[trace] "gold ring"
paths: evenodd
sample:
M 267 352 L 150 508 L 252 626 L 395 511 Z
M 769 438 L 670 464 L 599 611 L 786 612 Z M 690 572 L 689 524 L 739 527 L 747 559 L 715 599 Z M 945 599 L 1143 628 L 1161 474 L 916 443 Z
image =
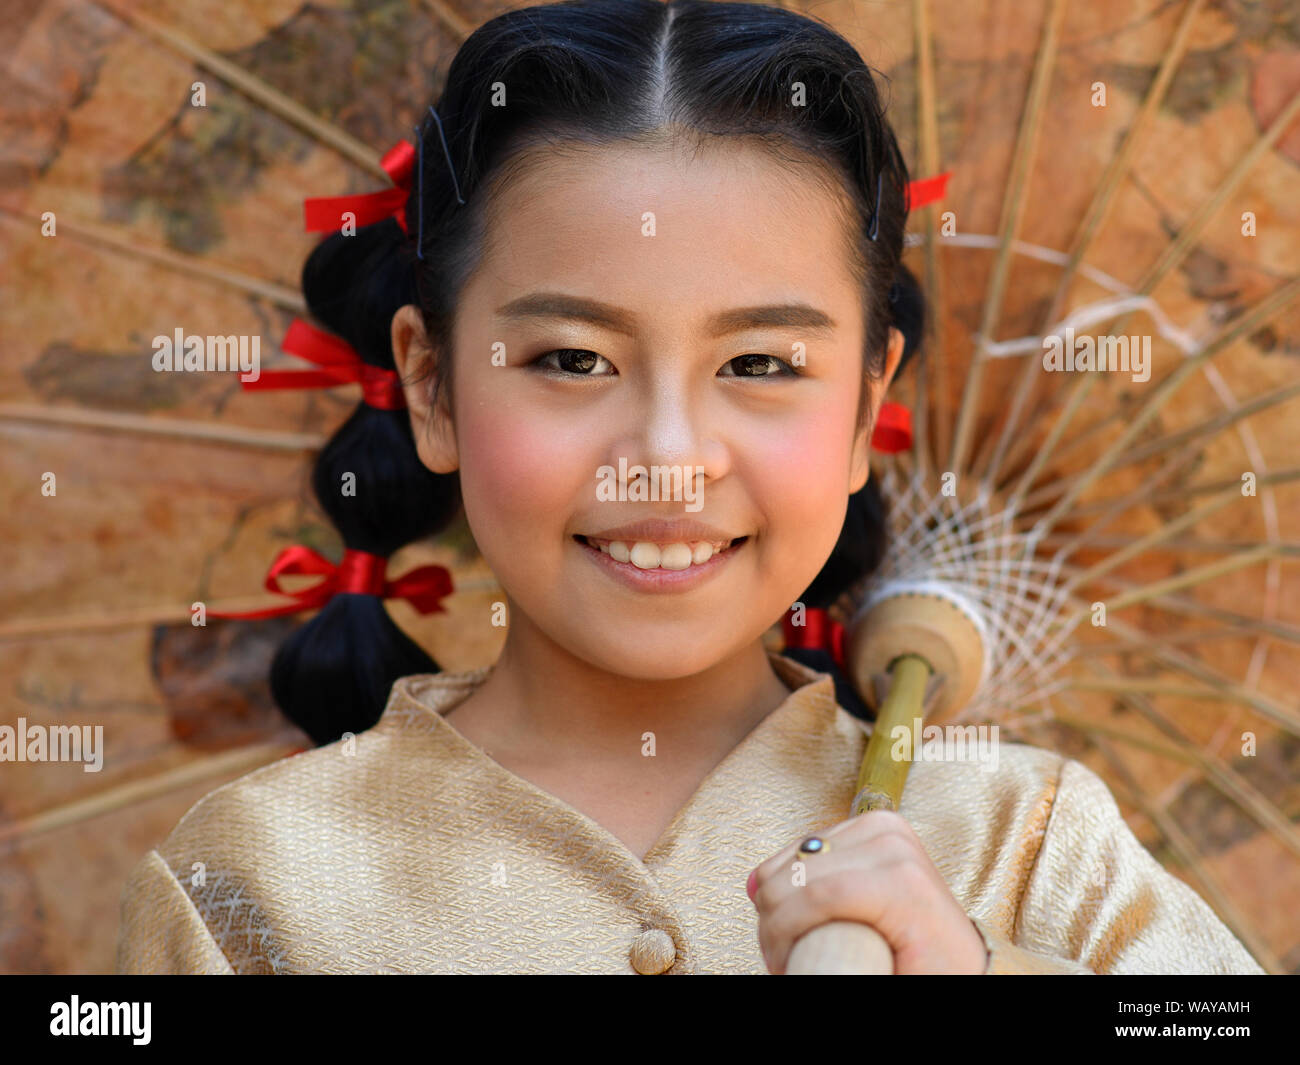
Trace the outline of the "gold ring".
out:
M 829 843 L 817 836 L 810 836 L 801 843 L 797 853 L 797 859 L 805 859 L 812 856 L 829 853 L 830 849 Z

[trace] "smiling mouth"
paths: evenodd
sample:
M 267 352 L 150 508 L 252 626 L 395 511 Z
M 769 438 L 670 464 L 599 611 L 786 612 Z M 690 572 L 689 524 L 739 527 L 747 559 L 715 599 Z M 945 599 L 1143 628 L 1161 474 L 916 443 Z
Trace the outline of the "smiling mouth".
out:
M 629 564 L 639 569 L 683 570 L 708 563 L 717 556 L 736 549 L 748 540 L 748 535 L 723 542 L 691 541 L 668 543 L 637 541 L 602 540 L 576 534 L 572 537 L 576 542 L 600 551 L 615 561 Z

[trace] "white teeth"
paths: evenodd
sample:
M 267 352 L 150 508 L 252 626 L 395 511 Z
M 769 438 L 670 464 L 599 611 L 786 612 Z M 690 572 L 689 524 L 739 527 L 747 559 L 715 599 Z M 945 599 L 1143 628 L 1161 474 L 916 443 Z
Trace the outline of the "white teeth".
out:
M 630 549 L 630 562 L 639 569 L 650 569 L 659 567 L 661 558 L 661 550 L 657 544 L 643 542 L 635 542 Z
M 675 543 L 664 546 L 660 551 L 659 567 L 670 570 L 684 570 L 692 564 L 693 556 L 692 548 L 687 543 Z
M 621 541 L 599 542 L 588 540 L 589 544 L 596 547 L 618 562 L 630 563 L 640 569 L 662 568 L 669 570 L 681 570 L 708 562 L 716 554 L 729 547 L 730 543 L 714 544 L 706 541 L 678 542 L 662 545 L 651 542 L 629 542 Z

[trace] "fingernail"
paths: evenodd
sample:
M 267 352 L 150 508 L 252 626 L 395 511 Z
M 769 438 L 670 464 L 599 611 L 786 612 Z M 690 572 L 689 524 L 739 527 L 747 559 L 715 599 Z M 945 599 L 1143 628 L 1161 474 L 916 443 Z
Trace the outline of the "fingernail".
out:
M 757 869 L 750 872 L 746 887 L 747 893 L 752 903 L 756 887 Z

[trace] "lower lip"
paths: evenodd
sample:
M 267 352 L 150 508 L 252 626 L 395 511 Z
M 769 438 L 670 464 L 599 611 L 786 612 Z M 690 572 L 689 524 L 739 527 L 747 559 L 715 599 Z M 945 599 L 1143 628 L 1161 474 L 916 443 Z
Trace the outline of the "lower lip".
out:
M 573 541 L 576 546 L 613 577 L 633 589 L 645 592 L 675 592 L 689 590 L 708 580 L 726 566 L 732 557 L 750 543 L 746 540 L 716 554 L 707 562 L 699 565 L 693 564 L 683 570 L 673 570 L 661 568 L 641 569 L 630 563 L 620 563 L 598 548 L 579 541 Z

